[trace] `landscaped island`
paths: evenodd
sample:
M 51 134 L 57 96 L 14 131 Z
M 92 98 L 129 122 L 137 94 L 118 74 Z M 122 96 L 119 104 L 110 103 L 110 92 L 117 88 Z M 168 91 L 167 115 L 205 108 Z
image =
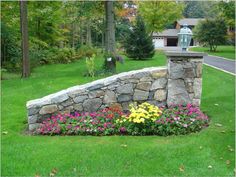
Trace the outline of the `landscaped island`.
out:
M 63 134 L 84 134 L 80 132 L 86 131 L 86 134 L 114 134 L 121 133 L 120 130 L 128 130 L 131 125 L 114 125 L 113 129 L 106 132 L 100 127 L 101 131 L 96 133 L 93 129 L 89 129 L 84 127 L 73 125 L 86 118 L 86 122 L 91 122 L 94 120 L 84 116 L 93 114 L 97 115 L 98 110 L 104 111 L 104 108 L 111 108 L 115 106 L 119 107 L 119 112 L 126 111 L 131 112 L 130 116 L 134 117 L 129 121 L 140 124 L 137 126 L 131 126 L 132 132 L 124 131 L 122 132 L 135 135 L 156 134 L 162 134 L 166 135 L 175 133 L 175 128 L 159 126 L 153 125 L 152 122 L 163 124 L 167 121 L 167 123 L 177 121 L 177 124 L 184 125 L 185 128 L 190 127 L 190 131 L 197 131 L 190 126 L 190 122 L 196 118 L 205 119 L 205 117 L 198 108 L 193 109 L 199 113 L 192 118 L 192 109 L 177 116 L 182 111 L 182 106 L 179 111 L 173 112 L 176 116 L 169 115 L 170 109 L 173 105 L 192 104 L 195 106 L 200 106 L 202 78 L 202 63 L 203 53 L 179 52 L 167 52 L 168 60 L 168 67 L 156 67 L 122 73 L 103 79 L 92 82 L 84 85 L 72 87 L 67 89 L 45 97 L 27 102 L 29 130 L 34 131 L 46 124 L 51 124 L 44 120 L 53 121 L 53 125 L 58 122 L 54 116 L 64 114 L 75 119 L 69 125 L 67 120 L 59 121 L 59 127 L 49 126 L 44 127 L 41 131 L 45 135 L 45 131 L 52 134 L 60 134 L 62 129 Z M 141 104 L 141 108 L 137 108 L 140 114 L 132 114 L 134 108 L 130 110 L 129 105 L 134 102 Z M 112 120 L 118 119 L 120 123 L 127 120 L 126 118 L 121 115 Z M 163 111 L 163 115 L 157 106 L 170 107 Z M 101 117 L 103 123 L 112 123 Z M 160 127 L 166 133 L 161 133 L 157 132 Z M 146 121 L 151 119 L 151 123 L 141 125 Z M 199 125 L 198 130 L 207 123 L 205 122 Z M 161 115 L 163 116 L 159 123 L 158 119 Z M 142 106 L 143 102 L 149 102 Z M 140 109 L 144 109 L 144 111 L 140 113 Z M 181 121 L 179 117 L 184 117 Z M 63 127 L 67 127 L 65 131 Z M 184 130 L 182 133 L 186 133 Z M 111 114 L 114 115 L 113 111 Z

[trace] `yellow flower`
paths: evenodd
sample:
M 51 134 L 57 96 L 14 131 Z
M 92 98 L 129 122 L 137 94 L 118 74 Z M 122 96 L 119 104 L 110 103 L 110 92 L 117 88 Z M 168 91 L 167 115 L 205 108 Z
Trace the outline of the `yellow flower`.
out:
M 157 120 L 157 119 L 162 113 L 162 111 L 156 106 L 150 104 L 146 102 L 143 103 L 137 106 L 137 104 L 136 103 L 129 105 L 130 107 L 130 114 L 126 119 L 124 116 L 123 122 L 127 121 L 137 123 L 143 123 L 146 121 L 144 120 L 149 120 L 153 121 Z

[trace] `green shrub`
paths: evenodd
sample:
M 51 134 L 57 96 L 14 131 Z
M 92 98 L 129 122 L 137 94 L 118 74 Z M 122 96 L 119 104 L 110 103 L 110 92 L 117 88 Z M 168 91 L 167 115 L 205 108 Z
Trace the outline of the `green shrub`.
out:
M 36 62 L 39 62 L 41 64 L 46 64 L 63 63 L 69 63 L 75 60 L 79 59 L 79 58 L 76 53 L 76 51 L 72 48 L 52 48 L 45 50 L 41 50 L 33 54 L 35 55 L 33 58 L 37 58 L 36 57 L 36 54 L 39 61 Z
M 78 50 L 78 56 L 79 58 L 88 57 L 92 57 L 93 54 L 97 55 L 98 54 L 98 50 L 95 48 L 90 46 L 84 45 L 82 45 Z
M 86 57 L 86 66 L 88 73 L 89 76 L 94 77 L 95 73 L 95 61 L 94 63 L 95 58 L 95 54 L 93 54 L 92 57 Z

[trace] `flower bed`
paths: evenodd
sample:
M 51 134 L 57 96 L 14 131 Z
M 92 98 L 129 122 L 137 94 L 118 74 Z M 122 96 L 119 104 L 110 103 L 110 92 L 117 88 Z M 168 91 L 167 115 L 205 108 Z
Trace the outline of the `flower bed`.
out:
M 146 102 L 139 105 L 131 105 L 130 113 L 126 114 L 118 108 L 106 108 L 100 111 L 92 113 L 81 113 L 67 114 L 61 115 L 61 114 L 53 116 L 44 121 L 39 129 L 37 129 L 34 133 L 38 134 L 47 135 L 160 135 L 164 136 L 186 134 L 199 131 L 203 128 L 208 126 L 209 120 L 207 116 L 201 112 L 199 108 L 192 105 L 191 104 L 174 106 L 170 108 L 159 108 Z

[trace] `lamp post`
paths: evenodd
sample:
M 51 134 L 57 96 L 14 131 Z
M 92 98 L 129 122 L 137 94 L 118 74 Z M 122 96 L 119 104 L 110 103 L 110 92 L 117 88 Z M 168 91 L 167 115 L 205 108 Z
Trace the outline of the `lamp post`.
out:
M 192 32 L 190 28 L 189 29 L 187 24 L 185 24 L 184 23 L 183 28 L 181 28 L 179 33 L 178 34 L 178 47 L 179 45 L 182 49 L 182 51 L 187 51 L 185 50 L 189 47 L 192 37 Z

